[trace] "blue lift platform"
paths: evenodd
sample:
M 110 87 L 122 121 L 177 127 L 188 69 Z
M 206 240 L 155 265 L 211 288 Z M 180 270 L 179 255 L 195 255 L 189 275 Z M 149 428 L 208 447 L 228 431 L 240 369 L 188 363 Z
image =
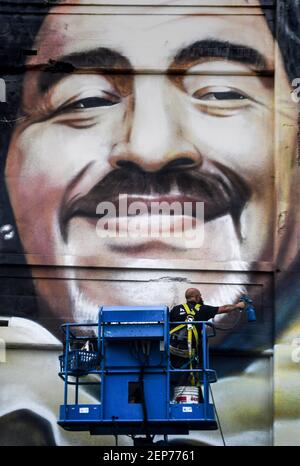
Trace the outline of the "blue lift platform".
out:
M 210 399 L 209 385 L 217 380 L 216 372 L 209 367 L 209 355 L 208 338 L 216 334 L 212 323 L 195 321 L 188 323 L 202 328 L 202 347 L 200 364 L 192 371 L 198 373 L 198 383 L 202 386 L 203 398 L 200 403 L 180 403 L 173 401 L 171 382 L 180 372 L 191 372 L 191 368 L 175 369 L 170 363 L 170 331 L 169 310 L 167 306 L 142 306 L 138 307 L 122 306 L 115 307 L 101 306 L 97 323 L 67 323 L 62 326 L 65 338 L 64 343 L 64 353 L 60 358 L 60 370 L 59 375 L 64 381 L 64 402 L 60 407 L 59 425 L 69 431 L 88 431 L 94 435 L 127 435 L 131 436 L 142 435 L 186 435 L 192 430 L 218 430 L 214 406 Z M 85 385 L 94 385 L 93 389 L 98 398 L 96 404 L 81 404 L 79 387 Z M 69 390 L 73 386 L 72 401 Z

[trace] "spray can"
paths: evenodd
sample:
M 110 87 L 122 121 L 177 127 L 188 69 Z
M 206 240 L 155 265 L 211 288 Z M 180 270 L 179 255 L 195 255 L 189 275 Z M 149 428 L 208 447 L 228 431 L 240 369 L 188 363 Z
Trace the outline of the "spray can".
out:
M 253 301 L 249 296 L 245 295 L 244 294 L 241 298 L 241 302 L 242 300 L 246 305 L 245 310 L 247 314 L 247 318 L 248 322 L 256 322 L 256 314 L 255 310 L 253 306 Z

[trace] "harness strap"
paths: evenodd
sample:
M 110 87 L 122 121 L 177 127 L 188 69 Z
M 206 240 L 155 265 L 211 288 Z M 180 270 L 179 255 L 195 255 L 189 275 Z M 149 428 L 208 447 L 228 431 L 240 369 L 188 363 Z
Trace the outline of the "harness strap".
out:
M 198 332 L 194 324 L 192 327 L 192 330 L 195 338 L 196 344 L 196 348 L 198 348 L 199 340 Z
M 193 368 L 193 353 L 192 344 L 193 334 L 195 339 L 196 345 L 196 353 L 198 353 L 199 338 L 197 329 L 195 325 L 190 325 L 188 323 L 180 324 L 170 331 L 170 335 L 186 327 L 187 328 L 188 346 L 189 362 L 189 366 L 191 370 L 191 381 L 192 385 L 196 385 L 195 378 Z M 190 316 L 194 317 L 197 313 L 194 311 L 199 311 L 201 307 L 200 303 L 195 305 L 194 309 L 190 309 L 186 302 L 183 306 L 185 310 L 187 315 L 187 319 L 185 319 L 185 322 L 188 322 L 188 317 Z
M 172 334 L 176 332 L 185 327 L 186 327 L 186 324 L 181 324 L 177 326 L 171 330 L 170 329 L 170 334 Z
M 191 370 L 191 382 L 194 387 L 195 385 L 195 379 L 193 370 L 192 357 L 192 338 L 193 334 L 192 325 L 187 325 L 188 331 L 187 329 L 188 335 L 188 342 L 189 360 L 189 366 Z
M 194 335 L 196 343 L 196 348 L 198 348 L 199 340 L 198 332 L 196 326 L 194 325 L 192 325 L 192 331 Z M 196 312 L 192 309 L 191 310 L 186 302 L 183 306 L 186 311 L 187 315 L 190 315 L 195 316 Z M 197 311 L 199 311 L 201 307 L 201 305 L 200 304 L 196 304 L 194 308 Z

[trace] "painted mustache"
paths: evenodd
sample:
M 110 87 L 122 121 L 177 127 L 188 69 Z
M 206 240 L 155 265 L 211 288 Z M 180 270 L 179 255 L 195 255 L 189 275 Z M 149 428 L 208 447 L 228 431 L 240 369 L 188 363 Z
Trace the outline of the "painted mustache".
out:
M 118 216 L 118 195 L 127 194 L 129 202 L 138 200 L 147 202 L 149 198 L 158 202 L 175 200 L 171 192 L 176 188 L 176 201 L 183 203 L 187 201 L 204 203 L 204 218 L 206 222 L 228 214 L 232 216 L 237 233 L 240 239 L 240 217 L 245 205 L 251 196 L 251 191 L 245 180 L 239 175 L 223 165 L 218 163 L 212 163 L 197 169 L 174 169 L 168 167 L 156 172 L 147 172 L 131 162 L 129 166 L 113 170 L 102 179 L 85 195 L 62 203 L 59 220 L 61 231 L 65 242 L 68 237 L 68 226 L 73 217 L 102 218 L 96 214 L 96 209 L 99 203 L 107 201 L 114 203 Z

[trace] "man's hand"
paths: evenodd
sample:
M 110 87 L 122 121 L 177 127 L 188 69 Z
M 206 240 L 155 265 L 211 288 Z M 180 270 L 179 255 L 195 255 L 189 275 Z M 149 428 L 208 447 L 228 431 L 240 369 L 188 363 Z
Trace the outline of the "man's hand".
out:
M 237 306 L 235 307 L 241 310 L 244 310 L 246 307 L 246 303 L 243 301 L 238 302 L 235 306 Z

